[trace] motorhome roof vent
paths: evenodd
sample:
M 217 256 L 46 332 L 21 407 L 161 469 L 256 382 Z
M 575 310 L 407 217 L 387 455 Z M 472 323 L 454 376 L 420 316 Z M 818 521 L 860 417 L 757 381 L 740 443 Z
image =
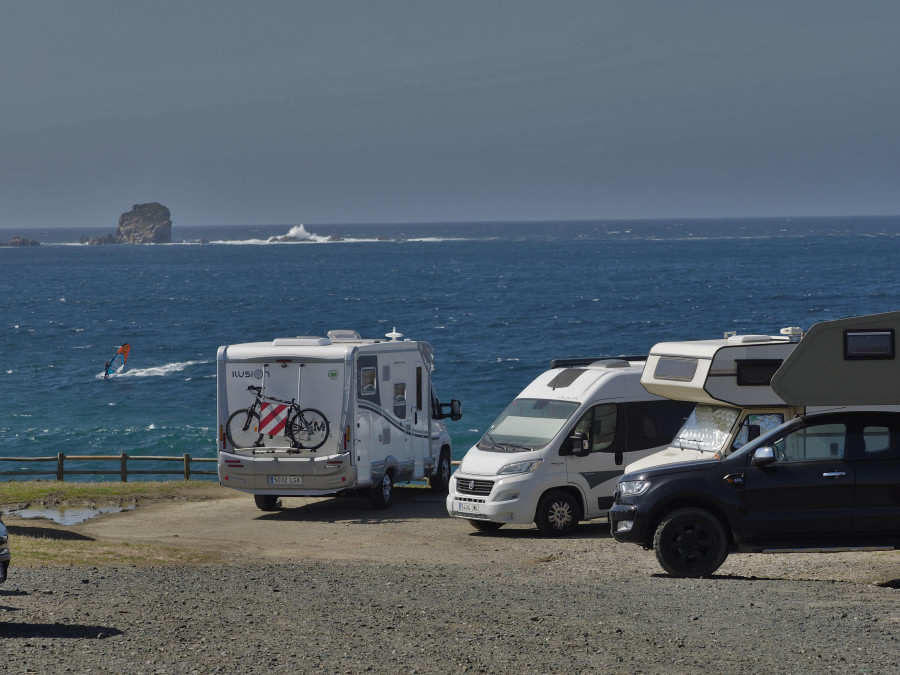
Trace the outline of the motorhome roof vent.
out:
M 292 338 L 278 338 L 273 341 L 272 345 L 276 347 L 295 346 L 325 346 L 331 344 L 331 339 L 312 336 L 299 336 Z
M 629 361 L 622 359 L 609 359 L 596 362 L 593 365 L 599 366 L 605 368 L 620 368 L 629 367 L 630 365 Z
M 357 330 L 343 329 L 329 330 L 326 336 L 330 339 L 335 340 L 358 340 L 362 338 Z
M 770 342 L 773 340 L 771 336 L 765 335 L 730 335 L 726 338 L 728 343 L 749 343 Z

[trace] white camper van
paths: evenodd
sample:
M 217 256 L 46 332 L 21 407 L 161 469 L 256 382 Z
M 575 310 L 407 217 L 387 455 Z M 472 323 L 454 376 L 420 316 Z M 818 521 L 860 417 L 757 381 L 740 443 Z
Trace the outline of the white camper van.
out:
M 220 484 L 252 494 L 261 510 L 279 509 L 281 496 L 320 496 L 365 489 L 376 508 L 386 508 L 391 501 L 395 482 L 428 479 L 433 489 L 446 490 L 451 471 L 451 442 L 443 418 L 460 419 L 460 403 L 440 404 L 431 385 L 432 349 L 428 343 L 405 340 L 395 331 L 385 336 L 391 339 L 362 339 L 356 331 L 336 330 L 323 337 L 278 338 L 273 341 L 222 346 L 217 355 L 218 471 Z
M 693 404 L 668 400 L 648 393 L 640 384 L 642 359 L 580 359 L 551 362 L 551 368 L 526 387 L 467 453 L 451 479 L 446 509 L 451 516 L 468 520 L 477 530 L 494 530 L 506 524 L 535 524 L 544 535 L 564 535 L 572 532 L 580 520 L 604 517 L 612 501 L 616 482 L 627 462 L 665 447 L 693 408 Z
M 806 410 L 802 407 L 788 405 L 770 386 L 772 377 L 803 337 L 800 328 L 782 328 L 780 336 L 728 334 L 719 339 L 659 343 L 652 348 L 640 380 L 646 390 L 663 397 L 697 403 L 695 409 L 668 448 L 627 465 L 626 472 L 638 471 L 652 466 L 706 458 L 738 448 Z

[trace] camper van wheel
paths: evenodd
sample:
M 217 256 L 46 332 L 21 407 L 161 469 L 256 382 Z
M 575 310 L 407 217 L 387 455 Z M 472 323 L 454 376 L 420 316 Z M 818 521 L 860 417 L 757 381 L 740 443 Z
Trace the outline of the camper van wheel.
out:
M 429 478 L 429 485 L 432 491 L 445 494 L 448 492 L 451 473 L 451 461 L 448 451 L 442 451 L 440 457 L 437 468 L 434 475 Z
M 723 526 L 713 514 L 701 508 L 688 507 L 675 510 L 663 518 L 655 533 L 653 545 L 658 561 L 665 571 L 674 577 L 705 577 L 710 575 L 721 566 L 728 554 L 728 540 Z
M 380 483 L 373 488 L 370 493 L 370 498 L 374 509 L 385 509 L 389 507 L 392 501 L 393 491 L 393 483 L 391 474 L 387 471 L 381 479 Z
M 495 531 L 499 529 L 504 525 L 502 523 L 491 521 L 478 520 L 468 519 L 469 524 L 477 530 L 482 532 Z
M 536 513 L 535 522 L 540 532 L 546 536 L 564 536 L 572 533 L 578 525 L 580 509 L 577 499 L 566 491 L 556 490 L 545 494 L 539 502 Z
M 260 510 L 267 511 L 273 511 L 281 509 L 281 503 L 279 497 L 272 495 L 254 495 L 255 504 Z

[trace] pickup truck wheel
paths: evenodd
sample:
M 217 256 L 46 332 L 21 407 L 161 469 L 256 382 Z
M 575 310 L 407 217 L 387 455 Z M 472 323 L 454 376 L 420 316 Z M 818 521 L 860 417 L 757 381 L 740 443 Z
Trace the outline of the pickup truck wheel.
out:
M 471 526 L 477 530 L 485 532 L 498 530 L 504 525 L 501 523 L 490 521 L 468 519 L 468 521 Z
M 577 500 L 568 492 L 557 490 L 548 493 L 540 499 L 536 512 L 535 523 L 542 534 L 546 536 L 556 537 L 569 535 L 576 529 L 579 519 L 580 507 Z
M 728 555 L 728 543 L 725 531 L 718 519 L 706 510 L 699 508 L 689 507 L 675 510 L 664 518 L 659 525 L 654 535 L 653 546 L 659 563 L 666 572 L 675 577 L 688 577 L 695 578 L 709 576 L 719 568 Z
M 267 511 L 275 511 L 281 509 L 281 503 L 278 497 L 273 495 L 254 495 L 254 500 L 256 505 L 260 510 Z
M 451 461 L 448 453 L 442 451 L 435 474 L 429 478 L 429 486 L 432 491 L 444 494 L 448 493 L 449 484 L 451 473 Z
M 393 483 L 391 474 L 386 472 L 381 479 L 380 483 L 373 488 L 370 493 L 370 498 L 373 508 L 378 509 L 386 509 L 391 505 L 393 493 Z

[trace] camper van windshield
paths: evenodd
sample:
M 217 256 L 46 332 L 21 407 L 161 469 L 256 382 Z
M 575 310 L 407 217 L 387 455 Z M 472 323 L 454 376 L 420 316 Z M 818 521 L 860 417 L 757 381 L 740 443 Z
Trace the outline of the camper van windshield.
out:
M 508 452 L 524 448 L 533 449 L 545 446 L 552 440 L 578 407 L 579 403 L 542 399 L 515 399 L 491 426 L 479 442 L 478 447 L 482 449 Z
M 714 453 L 722 450 L 740 413 L 739 409 L 730 407 L 706 405 L 701 405 L 696 406 L 672 442 L 671 446 Z

